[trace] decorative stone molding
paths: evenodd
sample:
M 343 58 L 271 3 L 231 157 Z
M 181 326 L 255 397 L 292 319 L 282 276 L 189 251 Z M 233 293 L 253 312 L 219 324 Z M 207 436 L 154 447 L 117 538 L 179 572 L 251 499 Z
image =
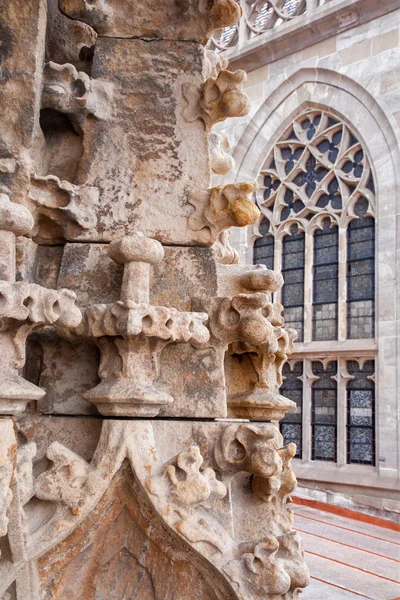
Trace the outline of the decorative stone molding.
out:
M 154 385 L 159 373 L 159 360 L 162 349 L 168 344 L 179 343 L 203 344 L 209 340 L 209 332 L 204 323 L 208 317 L 206 313 L 181 312 L 173 308 L 158 306 L 150 306 L 149 301 L 149 287 L 150 265 L 163 261 L 164 253 L 162 245 L 156 241 L 137 233 L 135 235 L 117 240 L 110 244 L 108 250 L 110 257 L 116 262 L 125 265 L 121 293 L 121 300 L 113 304 L 93 305 L 85 310 L 82 323 L 74 332 L 73 337 L 92 340 L 99 346 L 102 357 L 99 372 L 101 383 L 84 394 L 84 398 L 94 403 L 102 414 L 120 416 L 155 416 L 163 405 L 172 403 L 173 399 L 168 393 L 158 390 Z
M 210 146 L 210 153 L 211 167 L 214 173 L 220 175 L 226 175 L 234 168 L 235 164 L 234 159 L 225 151 L 229 150 L 230 146 L 228 138 L 224 135 L 211 132 L 209 136 Z
M 76 124 L 82 127 L 88 114 L 100 119 L 107 119 L 110 113 L 112 98 L 112 83 L 104 82 L 99 79 L 92 79 L 84 72 L 80 72 L 71 64 L 59 64 L 50 62 L 45 65 L 43 75 L 44 79 L 41 100 L 42 108 L 51 108 L 74 117 Z
M 35 219 L 35 224 L 31 230 L 31 235 L 36 242 L 61 242 L 81 235 L 96 226 L 97 222 L 95 207 L 99 205 L 99 189 L 93 186 L 81 186 L 72 184 L 67 181 L 62 181 L 54 175 L 41 176 L 35 175 L 31 180 L 29 195 L 30 206 Z
M 210 467 L 200 471 L 203 459 L 197 446 L 191 446 L 188 450 L 183 452 L 165 466 L 165 470 L 163 475 L 146 481 L 147 486 L 151 494 L 161 497 L 171 495 L 175 503 L 182 507 L 182 511 L 191 511 L 195 506 L 200 505 L 211 509 L 217 501 L 225 496 L 227 492 L 226 487 L 216 479 L 215 473 Z
M 74 515 L 79 513 L 80 507 L 84 500 L 84 497 L 93 492 L 98 482 L 95 476 L 91 473 L 89 463 L 58 442 L 53 442 L 49 447 L 46 453 L 47 458 L 54 463 L 53 467 L 40 475 L 35 482 L 34 492 L 37 498 L 48 501 L 57 502 L 61 503 L 69 507 Z
M 193 231 L 200 231 L 204 230 L 205 237 L 210 237 L 215 242 L 221 232 L 231 227 L 242 227 L 256 222 L 260 214 L 258 209 L 249 197 L 257 188 L 257 183 L 244 183 L 230 184 L 213 188 L 207 192 L 200 192 L 192 195 L 190 202 L 195 209 L 189 220 L 189 225 Z
M 134 490 L 149 516 L 153 513 L 151 533 L 162 521 L 165 534 L 177 536 L 186 543 L 185 560 L 194 561 L 197 555 L 217 570 L 225 583 L 227 591 L 242 600 L 274 599 L 276 595 L 286 600 L 292 600 L 308 582 L 308 574 L 300 542 L 287 519 L 290 512 L 286 505 L 287 489 L 283 483 L 275 492 L 275 511 L 287 517 L 278 521 L 275 535 L 235 540 L 232 527 L 235 499 L 228 494 L 229 480 L 242 470 L 254 474 L 254 479 L 270 480 L 280 476 L 282 483 L 285 473 L 280 446 L 282 439 L 276 427 L 271 424 L 261 426 L 217 423 L 202 423 L 201 447 L 194 441 L 164 464 L 160 458 L 156 431 L 148 421 L 111 421 L 103 421 L 102 433 L 92 459 L 88 462 L 58 442 L 53 442 L 47 449 L 47 457 L 55 464 L 32 480 L 32 463 L 36 449 L 32 443 L 19 448 L 19 475 L 14 485 L 14 499 L 10 514 L 14 526 L 12 546 L 20 539 L 21 551 L 15 563 L 7 563 L 7 574 L 2 571 L 4 564 L 0 562 L 0 595 L 4 593 L 20 571 L 30 565 L 31 573 L 36 572 L 35 562 L 59 544 L 78 528 L 82 530 L 86 518 L 94 512 L 104 494 L 127 459 L 139 484 Z M 48 520 L 42 518 L 39 528 L 31 531 L 26 527 L 27 519 L 34 519 L 40 505 L 33 503 L 25 515 L 24 507 L 33 495 L 47 502 Z M 207 464 L 212 457 L 216 469 L 205 466 L 200 448 L 207 454 Z M 170 422 L 171 431 L 179 432 L 180 423 Z M 15 444 L 12 432 L 10 443 Z
M 217 65 L 216 72 L 218 73 L 216 77 L 209 77 L 202 86 L 201 90 L 189 85 L 184 85 L 183 92 L 187 102 L 187 106 L 184 114 L 186 121 L 192 122 L 200 118 L 204 123 L 206 128 L 209 132 L 213 125 L 232 117 L 242 117 L 249 113 L 251 106 L 251 102 L 248 96 L 242 90 L 244 84 L 247 78 L 245 71 L 240 70 L 233 72 L 223 69 L 219 70 Z
M 124 3 L 117 0 L 96 0 L 92 3 L 87 0 L 59 0 L 60 9 L 69 17 L 83 21 L 90 25 L 101 35 L 113 37 L 139 37 L 192 40 L 205 43 L 212 34 L 222 28 L 231 26 L 238 21 L 240 14 L 240 8 L 234 0 L 213 0 L 209 3 L 202 0 L 191 0 L 183 7 L 164 0 L 151 4 L 145 0 L 139 0 L 133 15 L 131 10 Z

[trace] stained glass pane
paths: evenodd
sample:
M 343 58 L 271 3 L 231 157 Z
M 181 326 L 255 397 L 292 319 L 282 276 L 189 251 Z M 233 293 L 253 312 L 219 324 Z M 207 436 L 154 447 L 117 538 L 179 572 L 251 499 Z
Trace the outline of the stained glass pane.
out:
M 315 231 L 314 238 L 314 256 L 313 279 L 313 339 L 318 341 L 323 340 L 333 340 L 337 339 L 337 312 L 338 290 L 338 232 L 337 227 L 331 227 L 330 219 L 325 219 L 323 223 L 323 229 Z
M 353 339 L 374 338 L 375 304 L 375 223 L 373 217 L 366 217 L 365 213 L 368 207 L 368 201 L 362 197 L 357 202 L 355 206 L 355 212 L 358 217 L 349 223 L 347 235 L 348 254 L 347 263 L 347 308 L 348 338 Z
M 295 402 L 297 406 L 295 410 L 287 412 L 284 418 L 280 422 L 280 429 L 284 439 L 284 443 L 287 444 L 291 442 L 295 443 L 297 448 L 296 457 L 302 458 L 302 407 L 303 385 L 300 379 L 303 373 L 303 361 L 295 362 L 292 370 L 287 362 L 283 368 L 283 375 L 284 379 L 281 388 L 281 394 Z
M 262 237 L 257 239 L 254 244 L 253 253 L 253 264 L 262 264 L 266 265 L 269 269 L 273 270 L 274 266 L 274 238 L 269 232 L 270 225 L 267 219 L 263 219 L 259 227 L 260 233 Z
M 282 302 L 284 306 L 284 313 L 286 326 L 296 329 L 298 336 L 298 341 L 303 341 L 304 299 L 304 266 L 305 244 L 305 237 L 304 233 L 298 231 L 297 226 L 292 228 L 291 235 L 284 236 L 282 247 L 282 274 L 285 282 L 282 291 Z
M 313 361 L 312 366 L 313 373 L 319 378 L 313 383 L 312 390 L 312 460 L 319 460 L 336 461 L 337 431 L 337 384 L 335 379 L 331 379 L 336 375 L 337 369 L 337 361 L 330 361 L 325 369 L 320 361 Z
M 373 380 L 371 379 L 374 373 L 374 361 L 366 361 L 362 369 L 356 361 L 347 361 L 347 371 L 354 379 L 350 380 L 347 385 L 347 462 L 352 463 L 375 464 L 375 408 L 374 403 L 375 385 Z

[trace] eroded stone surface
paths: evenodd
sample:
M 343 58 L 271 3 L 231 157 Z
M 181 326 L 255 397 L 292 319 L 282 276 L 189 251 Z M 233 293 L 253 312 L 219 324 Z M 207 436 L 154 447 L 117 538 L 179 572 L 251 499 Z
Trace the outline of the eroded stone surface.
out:
M 229 244 L 229 227 L 253 224 L 260 216 L 253 197 L 257 184 L 245 181 L 211 187 L 211 173 L 226 174 L 234 167 L 226 139 L 211 130 L 222 119 L 246 115 L 251 104 L 242 89 L 246 74 L 227 70 L 227 61 L 202 46 L 216 29 L 233 25 L 241 10 L 235 0 L 70 0 L 26 2 L 0 0 L 4 15 L 0 54 L 5 84 L 1 97 L 7 107 L 0 117 L 0 414 L 8 415 L 0 423 L 0 598 L 10 600 L 84 598 L 95 600 L 132 598 L 174 600 L 295 600 L 309 578 L 288 502 L 296 482 L 290 462 L 296 451 L 292 443 L 286 447 L 276 425 L 234 419 L 280 419 L 294 404 L 278 394 L 283 364 L 291 350 L 295 332 L 283 329 L 282 306 L 271 298 L 282 285 L 281 277 L 263 267 L 243 267 Z

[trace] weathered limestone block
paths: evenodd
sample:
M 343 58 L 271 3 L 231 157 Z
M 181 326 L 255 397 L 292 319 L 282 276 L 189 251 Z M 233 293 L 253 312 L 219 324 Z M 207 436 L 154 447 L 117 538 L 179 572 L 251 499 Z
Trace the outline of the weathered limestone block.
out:
M 0 105 L 0 191 L 9 195 L 13 201 L 23 202 L 28 190 L 31 171 L 31 159 L 29 155 L 38 123 L 39 111 L 38 95 L 42 77 L 41 67 L 44 57 L 44 41 L 46 25 L 46 10 L 44 2 L 35 0 L 0 0 L 1 26 L 0 62 L 1 66 Z
M 81 320 L 81 311 L 73 304 L 77 296 L 68 290 L 50 290 L 33 283 L 16 282 L 15 236 L 28 232 L 34 223 L 28 210 L 22 206 L 12 203 L 5 194 L 0 194 L 0 260 L 2 279 L 0 283 L 0 317 L 1 321 L 0 342 L 1 353 L 0 358 L 0 414 L 17 414 L 23 411 L 28 400 L 37 400 L 45 394 L 41 389 L 21 377 L 18 372 L 25 365 L 25 347 L 28 334 L 39 326 L 56 323 L 65 327 L 78 325 Z
M 205 344 L 209 338 L 209 331 L 203 324 L 207 317 L 205 313 L 181 312 L 173 308 L 149 305 L 150 265 L 160 263 L 164 257 L 164 250 L 160 243 L 138 233 L 112 242 L 108 248 L 108 253 L 115 262 L 125 265 L 121 291 L 121 300 L 112 304 L 91 305 L 85 310 L 83 324 L 73 332 L 77 338 L 95 341 L 100 350 L 101 360 L 99 371 L 101 383 L 84 394 L 84 398 L 95 403 L 101 414 L 121 416 L 155 416 L 162 406 L 173 402 L 172 396 L 156 388 L 155 381 L 160 375 L 160 353 L 169 344 L 179 342 L 198 344 Z
M 211 171 L 223 176 L 234 167 L 227 139 L 212 132 L 212 126 L 226 118 L 248 114 L 250 102 L 243 89 L 246 73 L 227 71 L 227 60 L 203 47 L 215 30 L 234 25 L 241 11 L 237 0 L 57 0 L 0 0 L 5 25 L 0 34 L 3 113 L 0 122 L 0 414 L 10 415 L 0 423 L 0 597 L 5 600 L 120 600 L 124 598 L 178 600 L 296 600 L 308 580 L 301 543 L 294 531 L 290 497 L 296 482 L 291 463 L 295 450 L 294 444 L 285 445 L 276 424 L 239 421 L 235 419 L 279 420 L 295 404 L 279 395 L 283 364 L 292 349 L 295 332 L 283 329 L 282 306 L 271 299 L 281 285 L 283 278 L 261 266 L 243 267 L 229 244 L 229 227 L 253 224 L 260 216 L 252 197 L 257 183 L 233 183 L 211 188 Z
M 91 77 L 113 84 L 113 109 L 110 118 L 105 120 L 93 119 L 86 127 L 83 142 L 83 153 L 74 184 L 102 189 L 99 203 L 92 206 L 98 223 L 73 239 L 107 241 L 138 230 L 163 242 L 179 244 L 196 243 L 197 236 L 188 226 L 188 219 L 192 210 L 187 201 L 188 190 L 209 187 L 208 140 L 201 121 L 189 125 L 181 115 L 184 104 L 181 88 L 184 81 L 201 82 L 204 65 L 204 53 L 197 44 L 187 42 L 161 41 L 150 43 L 140 40 L 102 38 L 97 41 Z
M 70 419 L 55 418 L 44 426 L 46 437 L 39 440 L 38 451 L 27 443 L 18 447 L 22 467 L 14 487 L 20 505 L 13 504 L 10 515 L 15 521 L 14 540 L 19 536 L 22 552 L 18 561 L 0 564 L 0 596 L 11 586 L 22 568 L 30 567 L 31 577 L 38 575 L 38 597 L 60 599 L 67 597 L 119 598 L 122 582 L 143 599 L 160 597 L 173 600 L 178 592 L 186 598 L 257 600 L 296 599 L 300 591 L 309 582 L 300 540 L 292 530 L 292 514 L 287 502 L 294 480 L 288 451 L 282 447 L 282 437 L 274 425 L 223 423 L 126 421 L 104 420 L 101 434 L 96 446 L 92 435 L 70 438 L 70 448 L 58 442 L 62 430 L 74 431 Z M 20 429 L 25 436 L 40 432 L 44 417 L 21 420 Z M 237 520 L 244 500 L 251 516 L 253 526 Z M 272 491 L 268 497 L 258 494 L 258 485 L 248 486 L 249 475 Z M 44 450 L 51 462 L 36 475 Z M 81 432 L 90 431 L 90 422 L 74 419 Z M 141 584 L 132 579 L 132 574 L 141 573 Z M 36 526 L 26 529 L 26 518 Z M 166 444 L 165 431 L 170 432 L 170 443 Z M 14 517 L 18 514 L 23 517 L 18 524 Z
M 172 0 L 158 0 L 151 2 L 146 0 L 59 0 L 60 9 L 70 17 L 86 22 L 102 35 L 118 38 L 125 37 L 140 37 L 154 39 L 169 39 L 192 40 L 205 43 L 212 34 L 219 29 L 231 26 L 236 23 L 240 15 L 240 9 L 234 0 L 189 0 L 183 5 Z

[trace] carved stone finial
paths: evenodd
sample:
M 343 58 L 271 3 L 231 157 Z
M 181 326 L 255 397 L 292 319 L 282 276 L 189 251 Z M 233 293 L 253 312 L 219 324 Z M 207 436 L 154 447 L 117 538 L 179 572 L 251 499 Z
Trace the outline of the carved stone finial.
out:
M 109 255 L 116 262 L 125 266 L 121 292 L 121 300 L 112 304 L 93 305 L 86 309 L 82 325 L 76 329 L 74 336 L 92 340 L 99 346 L 102 357 L 99 372 L 101 383 L 84 394 L 85 398 L 94 403 L 102 414 L 120 416 L 156 416 L 162 407 L 172 403 L 174 399 L 168 393 L 155 387 L 155 381 L 160 375 L 159 355 L 165 346 L 171 343 L 182 343 L 202 344 L 209 340 L 209 332 L 204 323 L 208 318 L 207 313 L 181 312 L 173 308 L 149 305 L 150 265 L 160 263 L 164 256 L 163 246 L 157 241 L 146 237 L 139 232 L 134 235 L 116 240 L 109 245 Z
M 253 366 L 257 379 L 251 390 L 228 395 L 228 415 L 237 418 L 260 418 L 278 420 L 282 418 L 287 411 L 295 408 L 295 403 L 279 394 L 279 388 L 282 383 L 282 369 L 287 357 L 294 349 L 293 342 L 297 335 L 295 331 L 282 329 L 284 321 L 281 315 L 283 307 L 278 303 L 270 303 L 266 294 L 259 292 L 250 294 L 239 294 L 231 298 L 220 299 L 215 305 L 210 321 L 210 326 L 213 336 L 229 349 L 232 355 L 246 355 Z

